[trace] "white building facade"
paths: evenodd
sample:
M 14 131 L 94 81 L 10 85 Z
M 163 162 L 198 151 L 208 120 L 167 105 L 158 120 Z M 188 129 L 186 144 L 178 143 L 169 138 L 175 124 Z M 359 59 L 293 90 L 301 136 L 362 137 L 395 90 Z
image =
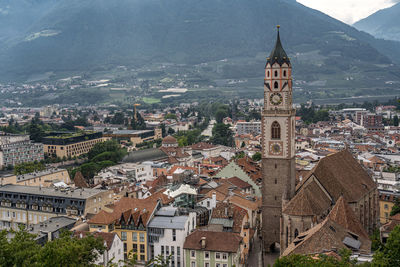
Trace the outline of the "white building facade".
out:
M 148 225 L 149 255 L 150 258 L 154 258 L 159 255 L 163 255 L 165 259 L 170 256 L 170 267 L 184 267 L 184 261 L 183 246 L 186 238 L 196 227 L 196 212 L 189 212 L 183 215 L 176 207 L 164 207 L 157 211 L 154 217 Z

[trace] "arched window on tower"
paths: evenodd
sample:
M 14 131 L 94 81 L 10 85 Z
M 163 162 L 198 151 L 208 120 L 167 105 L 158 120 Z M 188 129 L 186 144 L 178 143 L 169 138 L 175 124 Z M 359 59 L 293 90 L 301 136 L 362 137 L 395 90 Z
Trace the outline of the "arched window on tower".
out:
M 271 129 L 271 138 L 274 139 L 280 139 L 281 133 L 281 131 L 279 123 L 276 121 L 275 120 L 272 124 Z
M 270 71 L 267 71 L 267 77 L 270 77 Z
M 278 75 L 278 71 L 276 70 L 275 70 L 275 77 L 279 76 Z
M 285 78 L 287 73 L 285 69 L 283 72 L 283 75 Z
M 295 229 L 294 236 L 295 239 L 297 237 L 299 233 L 298 234 L 298 229 Z
M 277 81 L 275 81 L 274 85 L 274 89 L 278 89 L 279 85 Z

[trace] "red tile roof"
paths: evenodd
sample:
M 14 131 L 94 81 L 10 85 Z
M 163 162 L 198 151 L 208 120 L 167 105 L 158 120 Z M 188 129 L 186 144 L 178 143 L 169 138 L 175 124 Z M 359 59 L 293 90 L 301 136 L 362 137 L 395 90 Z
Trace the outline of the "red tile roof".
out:
M 201 231 L 197 230 L 186 237 L 184 244 L 184 249 L 201 250 L 211 251 L 226 252 L 236 253 L 239 249 L 242 238 L 238 234 L 230 232 L 223 232 Z M 204 250 L 201 246 L 201 242 L 202 238 L 205 238 L 206 244 Z

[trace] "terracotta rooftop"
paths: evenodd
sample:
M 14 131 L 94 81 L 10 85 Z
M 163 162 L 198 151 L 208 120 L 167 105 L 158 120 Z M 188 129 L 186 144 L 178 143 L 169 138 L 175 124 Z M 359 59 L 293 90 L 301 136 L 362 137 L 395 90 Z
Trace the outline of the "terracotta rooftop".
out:
M 163 144 L 173 144 L 177 143 L 176 137 L 175 139 L 173 136 L 169 135 L 165 137 L 162 141 Z
M 223 232 L 201 231 L 197 230 L 186 237 L 184 244 L 184 249 L 201 250 L 211 251 L 226 252 L 236 253 L 239 249 L 242 238 L 238 234 L 230 232 Z M 204 250 L 201 246 L 201 242 L 202 238 L 205 238 L 206 244 Z
M 283 213 L 291 215 L 303 216 L 307 216 L 320 215 L 327 211 L 331 206 L 332 202 L 330 198 L 323 190 L 316 181 L 310 179 L 310 181 L 300 189 L 297 193 L 289 202 L 283 210 Z
M 234 233 L 240 233 L 243 222 L 244 219 L 247 214 L 246 210 L 235 205 L 231 203 L 225 202 L 218 202 L 216 206 L 212 211 L 211 218 L 213 218 L 232 219 L 233 223 L 232 229 Z
M 369 236 L 351 208 L 346 202 L 344 198 L 344 197 L 341 196 L 337 201 L 335 205 L 332 209 L 328 216 L 332 220 L 336 222 L 352 232 L 360 236 L 362 236 L 366 238 L 369 238 Z
M 149 217 L 156 207 L 158 199 L 143 199 L 129 198 L 125 197 L 116 202 L 113 210 L 111 213 L 103 211 L 101 211 L 92 218 L 89 222 L 89 224 L 105 224 L 118 223 L 122 218 L 128 220 L 133 218 L 136 224 L 138 223 L 140 219 L 144 226 L 146 226 L 148 222 Z M 132 218 L 128 218 L 131 214 Z M 141 217 L 139 219 L 135 216 Z
M 237 188 L 244 189 L 251 188 L 252 186 L 248 183 L 244 181 L 237 177 L 232 177 L 227 179 L 229 183 L 234 184 L 232 185 L 239 187 Z
M 285 250 L 281 256 L 286 256 L 292 254 L 315 254 L 334 249 L 349 248 L 344 242 L 346 240 L 353 240 L 356 244 L 359 240 L 360 244 L 359 249 L 353 248 L 355 250 L 366 253 L 369 253 L 371 248 L 371 242 L 361 223 L 357 219 L 354 213 L 346 202 L 341 196 L 325 220 L 307 231 L 299 234 Z
M 297 190 L 299 190 L 305 183 L 309 179 L 314 175 L 335 201 L 342 195 L 344 196 L 347 201 L 352 202 L 358 201 L 362 197 L 376 187 L 375 183 L 369 175 L 348 150 L 342 150 L 344 151 L 329 155 L 321 159 L 315 167 L 310 171 L 309 176 L 298 185 Z
M 199 143 L 194 144 L 190 147 L 194 150 L 204 150 L 214 148 L 218 146 L 211 144 L 203 142 L 199 142 Z

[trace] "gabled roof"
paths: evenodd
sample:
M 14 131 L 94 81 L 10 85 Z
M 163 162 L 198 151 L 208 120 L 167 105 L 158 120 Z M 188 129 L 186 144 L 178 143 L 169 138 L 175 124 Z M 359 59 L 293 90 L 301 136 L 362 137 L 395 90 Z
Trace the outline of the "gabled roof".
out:
M 307 231 L 299 234 L 285 250 L 281 256 L 286 256 L 292 254 L 315 254 L 334 249 L 348 248 L 365 253 L 369 253 L 371 248 L 371 242 L 363 227 L 356 217 L 354 213 L 346 202 L 341 196 L 325 220 Z M 351 246 L 353 243 L 355 246 Z
M 239 249 L 242 238 L 238 234 L 230 232 L 221 232 L 203 231 L 197 230 L 186 237 L 184 244 L 184 249 L 202 250 L 208 251 L 227 252 L 236 253 Z M 204 249 L 201 246 L 201 239 L 205 237 L 206 245 Z
M 229 183 L 230 183 L 235 186 L 241 189 L 245 189 L 253 187 L 248 183 L 244 181 L 237 177 L 232 177 L 227 179 Z
M 312 176 L 314 175 L 321 184 L 328 192 L 330 196 L 334 199 L 335 202 L 342 194 L 346 200 L 350 202 L 356 202 L 366 194 L 377 187 L 375 183 L 369 175 L 347 149 L 327 156 L 321 159 L 315 167 L 310 171 L 309 176 L 300 183 L 297 188 L 297 191 L 301 189 Z
M 89 224 L 107 224 L 116 223 L 118 224 L 122 222 L 122 220 L 126 223 L 133 219 L 133 221 L 137 226 L 141 221 L 145 227 L 146 226 L 151 215 L 156 207 L 157 207 L 158 199 L 140 199 L 130 198 L 124 197 L 115 203 L 114 207 L 113 212 L 109 213 L 110 212 L 101 211 L 92 218 L 89 222 Z
M 306 216 L 321 215 L 331 207 L 332 202 L 330 198 L 324 190 L 320 186 L 315 180 L 312 180 L 303 187 L 297 193 L 289 202 L 283 210 L 284 214 L 300 216 Z
M 354 212 L 351 208 L 346 202 L 343 196 L 341 196 L 338 200 L 328 216 L 332 220 L 345 227 L 345 228 L 358 235 L 367 238 L 369 238 L 368 234 L 365 230 L 356 216 Z
M 232 229 L 234 233 L 240 233 L 241 231 L 241 227 L 244 219 L 248 212 L 244 209 L 231 203 L 223 202 L 218 202 L 215 208 L 212 210 L 211 219 L 227 219 L 232 220 L 233 224 L 232 225 Z

